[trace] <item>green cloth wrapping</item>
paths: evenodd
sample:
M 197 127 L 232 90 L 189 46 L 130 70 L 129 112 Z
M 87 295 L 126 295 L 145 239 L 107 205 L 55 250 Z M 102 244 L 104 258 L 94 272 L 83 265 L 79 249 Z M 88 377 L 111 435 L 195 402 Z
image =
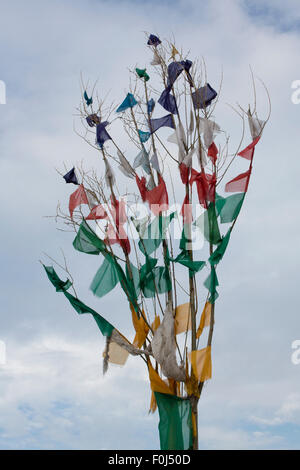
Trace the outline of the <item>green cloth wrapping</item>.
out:
M 60 280 L 53 267 L 43 265 L 49 279 L 54 286 L 55 286 L 57 291 L 62 291 L 71 304 L 78 314 L 82 314 L 87 313 L 91 314 L 96 322 L 101 332 L 104 336 L 110 337 L 114 329 L 113 325 L 112 325 L 99 314 L 72 295 L 66 291 L 72 284 L 70 280 L 64 281 Z M 63 285 L 63 288 L 56 288 Z
M 143 254 L 149 255 L 155 251 L 160 245 L 162 241 L 166 236 L 166 232 L 168 228 L 170 223 L 174 217 L 176 213 L 174 212 L 167 216 L 162 216 L 161 214 L 152 221 L 144 232 L 142 237 L 139 243 L 139 247 Z
M 73 245 L 76 250 L 84 253 L 97 255 L 101 252 L 106 251 L 106 245 L 96 234 L 90 227 L 84 219 L 80 226 L 77 234 L 73 242 Z
M 158 407 L 160 420 L 159 424 L 160 446 L 161 450 L 185 450 L 192 449 L 193 443 L 192 414 L 190 401 L 173 395 L 158 393 L 160 392 L 154 392 Z

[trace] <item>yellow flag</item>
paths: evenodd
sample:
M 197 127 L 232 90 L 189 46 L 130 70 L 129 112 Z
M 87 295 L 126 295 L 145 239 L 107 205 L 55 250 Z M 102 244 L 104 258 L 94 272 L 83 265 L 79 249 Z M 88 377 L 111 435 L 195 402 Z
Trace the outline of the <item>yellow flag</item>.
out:
M 150 383 L 151 388 L 153 392 L 155 391 L 160 393 L 171 394 L 175 394 L 172 390 L 164 381 L 155 370 L 152 365 L 149 359 L 148 362 L 148 368 Z
M 200 382 L 203 382 L 211 378 L 212 374 L 211 351 L 211 347 L 209 346 L 200 350 L 192 351 L 189 355 L 192 366 L 193 372 Z
M 190 303 L 186 303 L 178 306 L 175 310 L 175 320 L 174 324 L 175 332 L 176 335 L 191 329 L 191 318 Z
M 136 332 L 136 334 L 133 342 L 134 346 L 138 347 L 139 348 L 143 345 L 147 336 L 149 329 L 149 328 L 145 321 L 143 317 L 138 318 L 137 314 L 132 304 L 130 304 L 130 306 L 132 314 L 132 320 L 134 328 Z M 145 316 L 144 311 L 143 312 L 143 316 Z
M 160 317 L 157 315 L 155 315 L 155 318 L 151 326 L 154 332 L 160 325 Z
M 205 327 L 210 325 L 211 313 L 212 304 L 210 302 L 206 302 L 202 313 L 201 315 L 200 322 L 196 335 L 197 340 L 201 335 L 204 328 Z
M 172 45 L 172 49 L 171 56 L 173 59 L 174 60 L 175 60 L 175 56 L 180 53 L 178 51 L 177 49 L 176 49 L 174 45 Z

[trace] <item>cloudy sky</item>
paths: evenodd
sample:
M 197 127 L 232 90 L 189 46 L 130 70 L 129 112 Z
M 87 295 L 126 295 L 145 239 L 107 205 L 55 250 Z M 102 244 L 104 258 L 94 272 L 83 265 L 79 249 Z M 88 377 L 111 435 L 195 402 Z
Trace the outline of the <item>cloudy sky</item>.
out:
M 102 169 L 98 154 L 80 140 L 73 130 L 75 109 L 80 99 L 79 77 L 81 72 L 92 82 L 98 80 L 99 94 L 110 92 L 111 99 L 119 102 L 124 98 L 128 85 L 128 67 L 147 66 L 152 57 L 145 45 L 144 31 L 156 33 L 163 39 L 175 35 L 177 44 L 190 52 L 191 60 L 204 56 L 207 66 L 209 82 L 218 84 L 223 69 L 224 80 L 220 104 L 215 118 L 232 136 L 234 145 L 238 140 L 240 123 L 226 103 L 248 105 L 252 99 L 249 67 L 265 82 L 272 100 L 272 117 L 257 148 L 253 176 L 244 208 L 219 271 L 220 284 L 213 347 L 213 378 L 205 387 L 199 406 L 199 437 L 201 449 L 300 449 L 300 366 L 291 363 L 292 342 L 300 338 L 300 320 L 298 304 L 299 231 L 299 125 L 300 107 L 291 102 L 292 82 L 300 78 L 300 8 L 298 0 L 226 0 L 118 1 L 84 0 L 20 1 L 1 2 L 0 29 L 0 78 L 7 86 L 7 105 L 0 105 L 1 243 L 1 295 L 0 338 L 6 345 L 6 363 L 0 366 L 0 449 L 154 449 L 159 447 L 158 415 L 148 415 L 150 395 L 148 381 L 142 361 L 130 358 L 125 368 L 111 367 L 104 378 L 101 371 L 104 340 L 90 317 L 79 317 L 47 281 L 38 260 L 48 261 L 43 252 L 61 260 L 61 247 L 66 255 L 81 298 L 130 336 L 128 309 L 117 289 L 102 299 L 96 299 L 88 289 L 100 260 L 74 252 L 71 243 L 74 235 L 57 231 L 54 220 L 43 216 L 54 214 L 58 199 L 66 206 L 71 189 L 54 171 L 84 161 L 86 166 Z M 258 109 L 263 118 L 267 111 L 265 96 L 259 91 Z

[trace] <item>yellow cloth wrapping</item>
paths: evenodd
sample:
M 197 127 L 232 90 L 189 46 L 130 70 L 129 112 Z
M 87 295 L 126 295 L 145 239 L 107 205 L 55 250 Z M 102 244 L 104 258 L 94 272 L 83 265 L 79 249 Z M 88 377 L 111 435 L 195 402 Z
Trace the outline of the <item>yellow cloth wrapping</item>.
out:
M 175 335 L 176 335 L 191 329 L 191 320 L 190 303 L 186 303 L 178 306 L 175 310 L 175 322 L 174 320 Z
M 192 351 L 189 355 L 194 375 L 195 375 L 200 382 L 203 382 L 211 378 L 212 374 L 211 351 L 211 347 L 209 346 L 200 350 Z
M 203 311 L 201 315 L 200 322 L 198 329 L 196 333 L 196 338 L 198 339 L 201 335 L 204 328 L 205 327 L 210 325 L 211 315 L 211 311 L 212 305 L 211 303 L 207 301 L 205 304 Z

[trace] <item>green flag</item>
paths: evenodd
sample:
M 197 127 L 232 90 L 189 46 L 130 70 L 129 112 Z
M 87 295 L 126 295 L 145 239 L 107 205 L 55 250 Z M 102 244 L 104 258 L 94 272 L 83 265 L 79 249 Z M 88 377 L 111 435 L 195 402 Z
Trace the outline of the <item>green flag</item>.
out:
M 192 449 L 193 443 L 192 414 L 190 400 L 181 398 L 176 396 L 157 392 L 154 392 L 158 407 L 160 420 L 159 425 L 160 444 L 161 450 L 185 450 Z
M 80 226 L 77 234 L 73 242 L 74 248 L 79 251 L 84 253 L 97 255 L 101 252 L 106 251 L 106 245 L 96 234 L 89 226 L 84 219 Z
M 219 263 L 223 257 L 224 254 L 226 250 L 227 246 L 229 242 L 231 232 L 231 228 L 230 228 L 217 247 L 210 256 L 209 261 L 211 265 L 215 265 Z
M 166 236 L 166 232 L 168 228 L 170 223 L 174 217 L 176 213 L 174 212 L 167 216 L 162 216 L 162 214 L 154 218 L 154 219 L 148 226 L 139 242 L 139 247 L 143 254 L 147 254 L 149 255 L 155 251 L 160 245 L 162 241 Z
M 112 325 L 99 314 L 72 295 L 66 291 L 72 284 L 68 279 L 64 283 L 58 276 L 53 267 L 43 265 L 49 279 L 55 287 L 60 286 L 64 286 L 64 288 L 59 290 L 56 288 L 57 291 L 62 291 L 71 304 L 78 314 L 82 314 L 87 313 L 91 314 L 96 322 L 101 332 L 104 336 L 110 337 L 114 328 Z
M 209 290 L 210 294 L 209 302 L 213 304 L 218 297 L 219 295 L 216 289 L 216 288 L 219 284 L 215 268 L 212 264 L 211 268 L 211 272 L 207 279 L 204 282 L 204 286 Z

